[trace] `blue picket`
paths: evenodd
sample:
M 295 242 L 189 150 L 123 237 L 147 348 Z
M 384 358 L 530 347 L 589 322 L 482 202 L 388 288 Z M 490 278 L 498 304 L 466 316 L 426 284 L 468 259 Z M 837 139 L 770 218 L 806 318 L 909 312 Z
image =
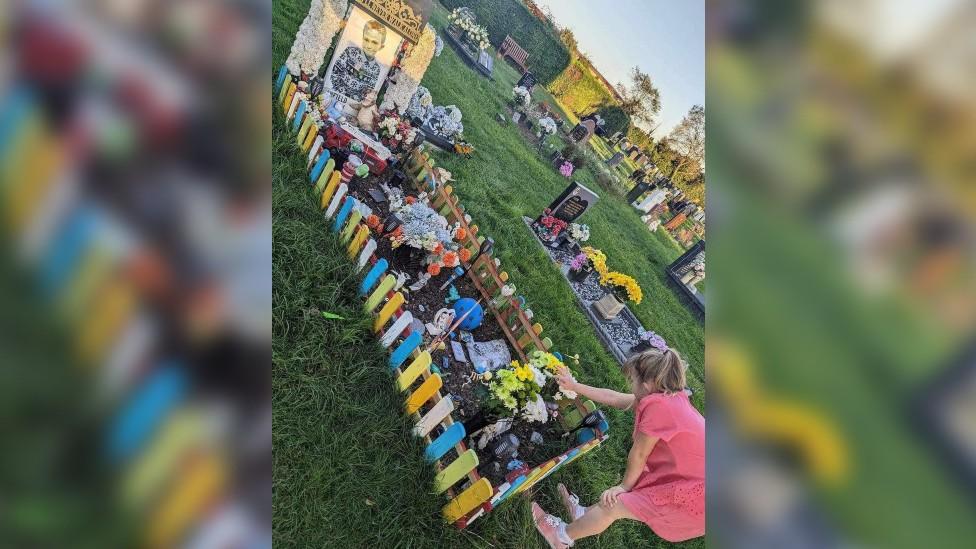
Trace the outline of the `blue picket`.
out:
M 428 445 L 425 451 L 425 457 L 430 462 L 434 462 L 442 457 L 454 446 L 464 439 L 465 435 L 465 430 L 463 424 L 459 422 L 451 425 L 444 432 Z
M 313 183 L 317 182 L 318 178 L 326 163 L 330 157 L 330 153 L 328 149 L 323 147 L 323 151 L 318 158 L 310 174 L 310 179 Z
M 302 123 L 304 113 L 307 107 L 307 102 L 304 100 L 302 100 L 297 108 L 294 118 L 292 131 L 297 131 L 300 127 Z
M 288 73 L 287 66 L 283 65 L 280 69 L 278 74 L 276 80 L 274 87 L 274 93 L 277 94 L 281 87 Z
M 422 337 L 419 331 L 414 331 L 400 344 L 390 357 L 390 368 L 393 369 L 398 368 L 422 342 Z
M 355 198 L 348 197 L 343 204 L 338 214 L 337 215 L 333 225 L 333 231 L 338 232 L 345 223 L 353 208 L 356 202 Z
M 373 287 L 384 274 L 388 267 L 388 263 L 386 259 L 379 259 L 373 266 L 367 274 L 362 283 L 359 289 L 360 296 L 366 296 L 371 291 Z
M 124 460 L 132 456 L 152 434 L 174 407 L 186 393 L 187 383 L 186 375 L 178 365 L 167 365 L 155 372 L 131 395 L 110 426 L 107 447 L 109 456 L 115 460 Z

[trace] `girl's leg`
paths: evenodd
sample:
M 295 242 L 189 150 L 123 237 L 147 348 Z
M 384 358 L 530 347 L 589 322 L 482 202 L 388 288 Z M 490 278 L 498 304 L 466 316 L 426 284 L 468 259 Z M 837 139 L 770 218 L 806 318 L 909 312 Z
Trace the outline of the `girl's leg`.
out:
M 586 537 L 601 533 L 614 522 L 619 519 L 637 520 L 619 500 L 613 507 L 609 508 L 596 504 L 586 509 L 585 513 L 566 527 L 566 532 L 574 541 Z

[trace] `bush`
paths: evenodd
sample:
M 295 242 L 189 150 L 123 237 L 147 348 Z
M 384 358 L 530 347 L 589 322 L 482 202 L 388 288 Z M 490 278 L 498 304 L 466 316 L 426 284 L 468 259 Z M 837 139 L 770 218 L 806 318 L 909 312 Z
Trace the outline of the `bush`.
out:
M 630 117 L 625 113 L 621 107 L 614 105 L 605 105 L 596 112 L 604 121 L 603 131 L 607 136 L 611 136 L 618 132 L 627 134 L 630 124 Z
M 508 34 L 529 54 L 527 64 L 531 71 L 543 85 L 550 84 L 570 63 L 570 52 L 559 38 L 555 29 L 533 16 L 519 0 L 497 0 L 474 2 L 470 0 L 442 0 L 441 3 L 450 10 L 467 5 L 475 12 L 477 22 L 488 30 L 489 40 L 497 49 Z
M 562 154 L 565 159 L 570 161 L 575 167 L 575 169 L 581 169 L 585 167 L 587 163 L 587 156 L 585 151 L 575 143 L 570 142 L 562 149 Z

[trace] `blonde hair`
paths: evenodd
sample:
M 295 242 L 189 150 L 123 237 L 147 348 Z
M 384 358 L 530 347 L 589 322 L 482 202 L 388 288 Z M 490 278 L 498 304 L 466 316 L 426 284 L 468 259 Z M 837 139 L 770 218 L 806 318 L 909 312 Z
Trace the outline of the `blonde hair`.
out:
M 375 20 L 371 19 L 364 24 L 363 31 L 363 35 L 370 31 L 376 31 L 380 32 L 381 36 L 380 42 L 381 46 L 385 45 L 386 35 L 386 27 L 380 23 Z
M 676 393 L 684 390 L 686 386 L 685 366 L 678 352 L 669 348 L 665 350 L 652 349 L 633 356 L 626 361 L 624 368 L 626 374 L 642 383 L 650 383 L 655 391 L 662 392 L 667 394 Z

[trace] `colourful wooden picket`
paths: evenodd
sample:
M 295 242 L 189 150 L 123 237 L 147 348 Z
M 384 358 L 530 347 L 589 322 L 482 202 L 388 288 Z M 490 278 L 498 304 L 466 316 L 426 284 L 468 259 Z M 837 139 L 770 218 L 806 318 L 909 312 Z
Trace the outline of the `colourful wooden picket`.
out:
M 365 224 L 360 224 L 357 228 L 354 236 L 347 249 L 347 255 L 350 260 L 354 259 L 361 250 L 370 234 L 369 229 Z
M 425 456 L 428 462 L 435 462 L 445 455 L 450 449 L 463 440 L 466 434 L 463 423 L 458 422 L 451 425 L 440 435 L 433 441 L 428 446 L 425 451 Z M 440 377 L 436 374 L 427 380 L 434 379 L 434 376 Z
M 406 405 L 406 412 L 411 415 L 418 410 L 425 403 L 442 387 L 442 380 L 439 374 L 433 374 L 413 392 L 407 400 Z
M 434 481 L 436 493 L 442 493 L 462 479 L 470 472 L 476 469 L 479 464 L 479 460 L 476 453 L 473 449 L 469 449 L 463 453 L 449 465 L 437 474 Z
M 414 331 L 401 343 L 391 355 L 390 360 L 390 368 L 393 369 L 399 368 L 405 361 L 419 346 L 422 342 L 422 337 L 419 332 Z
M 454 409 L 453 399 L 449 397 L 444 397 L 433 406 L 421 419 L 416 425 L 414 430 L 415 434 L 422 437 L 426 437 L 434 428 L 448 418 Z
M 372 312 L 386 296 L 386 294 L 396 285 L 396 277 L 389 273 L 380 283 L 366 301 L 365 307 L 368 312 Z
M 379 332 L 382 327 L 390 318 L 405 302 L 405 298 L 403 294 L 398 292 L 391 297 L 381 309 L 378 315 L 374 321 L 373 330 L 375 332 Z
M 493 489 L 489 481 L 485 478 L 481 478 L 466 489 L 463 492 L 442 508 L 442 514 L 449 523 L 453 523 L 470 512 L 478 506 L 489 499 L 493 493 Z
M 406 369 L 402 371 L 397 379 L 397 385 L 400 391 L 406 391 L 423 372 L 429 370 L 431 363 L 431 356 L 429 352 L 425 351 L 417 356 Z M 450 399 L 445 398 L 440 402 L 450 402 Z

